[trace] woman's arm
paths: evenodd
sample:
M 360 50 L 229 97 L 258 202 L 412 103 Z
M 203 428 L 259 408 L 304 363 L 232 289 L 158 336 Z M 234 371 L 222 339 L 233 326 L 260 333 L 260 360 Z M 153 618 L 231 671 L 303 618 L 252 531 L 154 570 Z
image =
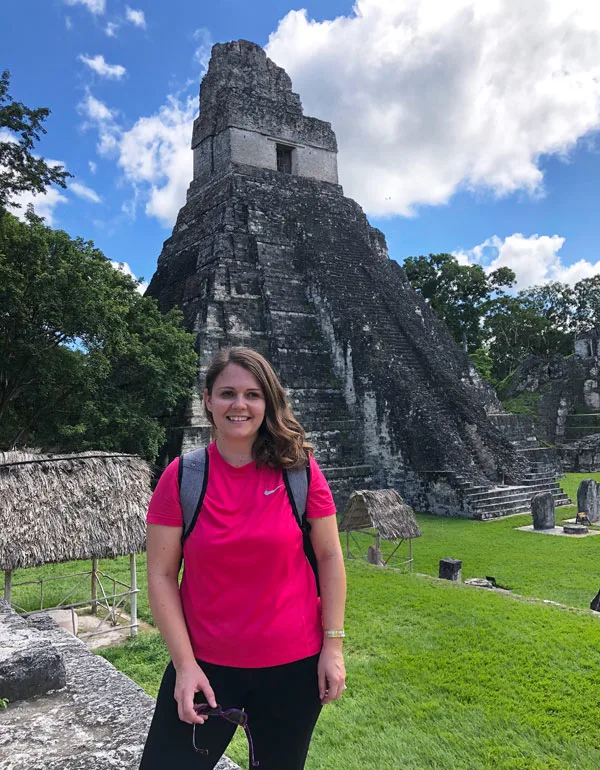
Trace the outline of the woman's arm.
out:
M 330 630 L 340 630 L 344 628 L 344 614 L 346 595 L 346 579 L 343 556 L 340 544 L 336 516 L 327 516 L 320 518 L 308 519 L 311 526 L 310 536 L 317 560 L 322 607 L 323 627 Z M 319 689 L 321 700 L 324 704 L 339 698 L 343 692 L 345 681 L 345 670 L 342 650 L 343 638 L 324 638 L 319 662 Z
M 151 524 L 147 525 L 147 565 L 149 602 L 153 617 L 170 653 L 176 672 L 175 698 L 178 704 L 179 719 L 189 723 L 203 723 L 207 717 L 198 716 L 193 709 L 194 694 L 202 690 L 210 706 L 216 707 L 215 696 L 207 678 L 195 660 L 182 608 L 179 590 L 178 579 L 182 553 L 181 542 L 182 528 Z

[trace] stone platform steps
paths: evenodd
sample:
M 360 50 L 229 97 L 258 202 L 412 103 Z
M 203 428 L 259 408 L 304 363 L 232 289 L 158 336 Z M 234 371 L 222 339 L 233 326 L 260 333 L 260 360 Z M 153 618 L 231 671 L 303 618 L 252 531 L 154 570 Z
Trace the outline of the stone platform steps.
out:
M 492 487 L 474 486 L 466 478 L 456 480 L 463 491 L 463 499 L 466 506 L 471 509 L 475 518 L 485 520 L 530 511 L 532 495 L 541 492 L 551 492 L 557 507 L 573 504 L 555 479 L 560 470 L 555 449 L 541 446 L 537 440 L 532 419 L 528 416 L 500 413 L 489 415 L 492 422 L 510 442 L 519 454 L 527 463 L 528 470 L 524 473 L 520 484 Z
M 511 486 L 502 486 L 491 488 L 466 484 L 462 485 L 464 505 L 472 510 L 474 518 L 483 520 L 515 514 L 528 512 L 531 508 L 531 499 L 537 492 L 551 492 L 557 507 L 571 505 L 571 501 L 555 480 Z
M 556 507 L 572 505 L 572 502 L 562 490 L 559 484 L 555 479 L 555 474 L 547 466 L 541 465 L 528 471 L 520 484 L 516 485 L 503 485 L 495 487 L 488 487 L 473 484 L 463 477 L 456 477 L 456 483 L 462 490 L 465 507 L 471 510 L 474 518 L 483 520 L 521 513 L 525 513 L 531 510 L 531 499 L 534 494 L 541 492 L 550 492 L 554 499 Z
M 372 486 L 371 467 L 364 464 L 364 448 L 362 438 L 362 424 L 353 418 L 348 408 L 342 386 L 335 373 L 331 353 L 320 328 L 320 322 L 315 309 L 306 292 L 306 281 L 295 265 L 291 247 L 279 243 L 277 247 L 262 241 L 259 235 L 257 243 L 257 261 L 260 274 L 261 288 L 267 319 L 268 335 L 275 352 L 274 361 L 285 385 L 292 408 L 306 431 L 308 440 L 315 448 L 315 455 L 327 478 L 339 510 L 344 507 L 353 490 Z

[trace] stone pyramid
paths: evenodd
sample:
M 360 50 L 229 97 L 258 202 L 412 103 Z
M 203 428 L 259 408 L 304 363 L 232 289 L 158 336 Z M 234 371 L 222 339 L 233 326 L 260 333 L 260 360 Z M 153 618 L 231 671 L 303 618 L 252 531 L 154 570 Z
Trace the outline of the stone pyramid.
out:
M 337 179 L 337 141 L 329 123 L 303 115 L 301 102 L 284 70 L 274 64 L 259 46 L 243 40 L 215 46 L 200 92 L 200 113 L 193 127 L 194 177 L 170 238 L 165 243 L 148 294 L 157 298 L 163 312 L 176 305 L 183 309 L 187 326 L 196 333 L 200 364 L 197 387 L 188 409 L 170 435 L 169 456 L 208 441 L 208 425 L 202 411 L 201 388 L 207 364 L 219 347 L 242 344 L 255 348 L 271 360 L 282 379 L 298 417 L 305 426 L 341 508 L 353 489 L 395 487 L 415 508 L 450 515 L 474 515 L 463 496 L 466 487 L 487 489 L 502 481 L 516 481 L 523 470 L 523 462 L 486 413 L 500 411 L 494 395 L 481 383 L 466 357 L 408 282 L 400 265 L 389 258 L 383 233 L 370 226 L 359 204 L 345 197 Z

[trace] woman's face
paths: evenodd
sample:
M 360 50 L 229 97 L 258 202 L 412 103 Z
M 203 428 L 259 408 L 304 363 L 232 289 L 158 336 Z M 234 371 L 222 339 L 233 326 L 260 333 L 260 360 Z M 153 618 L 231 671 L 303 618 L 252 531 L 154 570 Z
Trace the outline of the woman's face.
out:
M 241 440 L 254 442 L 265 415 L 265 400 L 262 388 L 254 375 L 240 365 L 229 363 L 215 381 L 210 395 L 205 388 L 204 397 L 207 408 L 211 413 L 218 432 L 219 439 L 239 442 Z

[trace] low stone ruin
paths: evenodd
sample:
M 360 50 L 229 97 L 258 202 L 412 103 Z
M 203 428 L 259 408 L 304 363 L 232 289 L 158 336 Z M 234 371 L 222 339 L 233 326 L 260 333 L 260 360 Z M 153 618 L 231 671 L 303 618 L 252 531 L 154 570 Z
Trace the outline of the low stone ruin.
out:
M 129 678 L 118 671 L 105 659 L 90 652 L 83 643 L 44 614 L 35 615 L 26 620 L 12 611 L 6 602 L 0 599 L 0 696 L 9 700 L 8 707 L 0 710 L 0 769 L 16 770 L 135 770 L 138 766 L 154 708 L 154 700 Z M 224 757 L 218 765 L 218 770 L 241 770 L 236 765 Z
M 548 445 L 556 446 L 564 472 L 594 472 L 600 470 L 600 364 L 599 351 L 600 329 L 593 329 L 579 334 L 574 344 L 574 355 L 564 356 L 557 354 L 550 357 L 529 356 L 518 368 L 511 378 L 505 397 L 512 398 L 525 394 L 533 394 L 535 429 L 539 439 Z
M 586 473 L 597 472 L 600 467 L 600 433 L 599 433 L 560 446 L 559 450 L 562 466 L 564 472 L 575 472 Z M 600 414 L 595 418 L 600 422 Z M 597 429 L 600 430 L 600 424 Z

